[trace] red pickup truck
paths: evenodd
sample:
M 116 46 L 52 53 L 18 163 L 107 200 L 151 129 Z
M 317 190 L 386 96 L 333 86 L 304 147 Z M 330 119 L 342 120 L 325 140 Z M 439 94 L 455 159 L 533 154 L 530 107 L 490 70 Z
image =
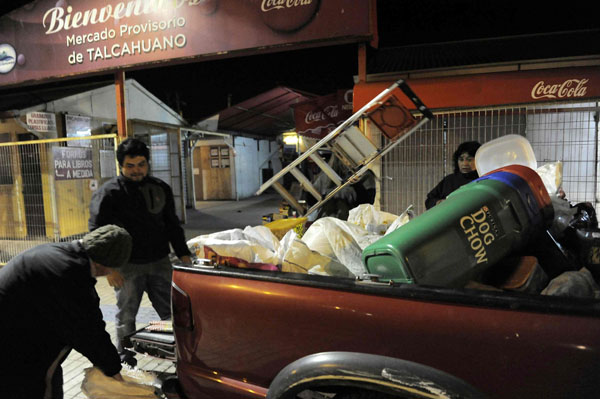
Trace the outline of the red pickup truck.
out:
M 308 398 L 362 399 L 371 398 L 594 398 L 600 394 L 600 300 L 556 297 L 510 292 L 444 288 L 313 275 L 207 266 L 186 267 L 175 266 L 173 277 L 173 322 L 176 345 L 177 378 L 171 380 L 165 390 L 168 398 L 271 398 L 275 399 Z

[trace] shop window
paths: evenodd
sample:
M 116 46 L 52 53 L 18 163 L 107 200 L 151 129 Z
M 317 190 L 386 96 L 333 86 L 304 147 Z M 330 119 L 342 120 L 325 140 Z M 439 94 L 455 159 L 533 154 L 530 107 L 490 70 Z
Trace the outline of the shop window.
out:
M 230 168 L 230 154 L 229 147 L 225 146 L 211 146 L 210 149 L 210 162 L 211 168 Z
M 169 158 L 169 153 L 168 136 L 166 132 L 161 134 L 154 134 L 150 136 L 150 147 L 151 155 L 152 171 L 155 173 L 169 171 L 170 167 Z

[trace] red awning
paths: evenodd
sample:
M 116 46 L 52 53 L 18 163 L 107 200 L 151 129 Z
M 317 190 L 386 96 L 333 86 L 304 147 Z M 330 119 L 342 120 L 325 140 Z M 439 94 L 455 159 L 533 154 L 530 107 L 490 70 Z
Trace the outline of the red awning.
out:
M 269 138 L 273 138 L 283 132 L 295 129 L 294 111 L 292 105 L 302 102 L 314 97 L 314 95 L 298 91 L 285 87 L 277 87 L 275 88 L 232 106 L 221 111 L 219 114 L 218 131 L 228 131 L 234 133 L 242 133 Z

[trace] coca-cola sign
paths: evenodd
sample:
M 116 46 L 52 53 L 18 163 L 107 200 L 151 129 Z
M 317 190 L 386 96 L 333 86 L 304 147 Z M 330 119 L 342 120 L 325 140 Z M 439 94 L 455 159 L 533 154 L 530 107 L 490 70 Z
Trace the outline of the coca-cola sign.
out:
M 339 109 L 338 105 L 331 105 L 327 106 L 321 110 L 316 110 L 308 111 L 304 119 L 305 123 L 309 124 L 317 122 L 321 122 L 335 118 L 339 117 Z
M 341 90 L 336 93 L 330 95 L 318 97 L 309 101 L 295 105 L 294 110 L 296 126 L 296 130 L 298 134 L 314 138 L 321 138 L 334 129 L 342 122 L 352 115 L 352 90 Z
M 531 97 L 534 99 L 553 99 L 568 98 L 585 97 L 587 92 L 586 84 L 588 83 L 589 79 L 568 79 L 560 83 L 547 83 L 542 80 L 536 83 L 531 90 Z
M 600 96 L 600 69 L 595 65 L 585 67 L 578 67 L 524 70 L 494 73 L 486 73 L 458 76 L 448 76 L 414 79 L 406 81 L 419 96 L 430 109 L 480 107 L 499 105 L 565 101 L 596 101 Z M 353 105 L 355 112 L 394 82 L 382 80 L 377 82 L 359 83 L 354 86 Z M 414 109 L 414 105 L 401 94 L 399 97 L 407 108 Z
M 301 28 L 310 22 L 316 14 L 319 8 L 319 0 L 260 0 L 260 5 L 261 17 L 263 21 L 267 26 L 275 31 L 282 32 L 292 32 Z
M 375 11 L 370 5 L 373 0 L 211 0 L 37 0 L 0 18 L 0 86 L 78 76 L 128 67 L 156 67 L 160 65 L 220 58 L 342 43 L 363 42 L 372 38 L 374 26 L 370 22 Z

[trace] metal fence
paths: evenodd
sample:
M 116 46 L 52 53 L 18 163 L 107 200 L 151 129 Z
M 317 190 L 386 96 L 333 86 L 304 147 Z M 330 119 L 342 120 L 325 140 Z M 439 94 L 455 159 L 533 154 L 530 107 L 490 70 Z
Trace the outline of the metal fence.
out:
M 417 215 L 425 211 L 424 202 L 427 194 L 444 176 L 453 172 L 452 155 L 461 142 L 474 140 L 483 143 L 508 134 L 518 134 L 527 138 L 532 145 L 539 167 L 548 162 L 563 161 L 563 188 L 569 200 L 576 202 L 590 201 L 596 207 L 599 199 L 598 177 L 599 169 L 598 134 L 598 122 L 599 104 L 595 102 L 580 103 L 559 103 L 478 109 L 435 113 L 435 119 L 416 132 L 383 158 L 381 168 L 381 209 L 398 215 L 412 204 Z
M 89 217 L 89 204 L 93 191 L 109 178 L 116 176 L 118 170 L 115 152 L 118 136 L 112 134 L 91 136 L 83 138 L 68 138 L 0 143 L 0 264 L 4 264 L 17 254 L 42 243 L 65 241 L 80 238 L 88 231 L 87 224 Z

